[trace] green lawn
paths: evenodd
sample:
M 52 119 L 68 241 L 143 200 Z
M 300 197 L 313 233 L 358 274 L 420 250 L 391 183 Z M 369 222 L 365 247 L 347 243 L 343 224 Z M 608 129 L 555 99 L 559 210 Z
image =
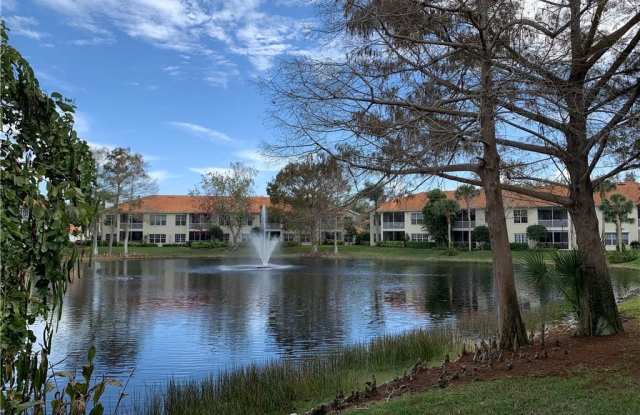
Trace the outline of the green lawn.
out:
M 568 377 L 554 376 L 530 378 L 515 378 L 473 383 L 441 390 L 434 390 L 405 396 L 387 403 L 375 404 L 366 409 L 349 410 L 350 415 L 360 414 L 375 415 L 389 414 L 402 415 L 451 414 L 575 414 L 640 414 L 640 387 L 629 374 L 613 374 L 609 372 L 591 371 L 582 371 Z
M 446 250 L 438 249 L 423 249 L 396 247 L 374 247 L 361 245 L 339 246 L 339 257 L 346 258 L 404 259 L 409 260 L 469 262 L 491 262 L 491 251 L 474 251 L 458 250 L 456 256 L 448 256 Z M 174 246 L 160 247 L 140 247 L 132 245 L 129 250 L 131 256 L 158 257 L 174 258 L 179 257 L 202 257 L 215 258 L 238 257 L 254 257 L 253 249 L 246 247 L 241 248 L 236 251 L 231 251 L 225 248 L 205 249 Z M 297 246 L 293 247 L 280 247 L 273 256 L 283 258 L 300 256 L 311 252 L 311 246 Z M 640 269 L 640 257 L 634 261 L 621 264 L 611 264 L 612 267 Z M 511 251 L 515 262 L 519 262 L 528 251 Z M 328 254 L 333 254 L 333 246 L 321 246 L 321 251 Z M 120 256 L 122 252 L 122 247 L 114 247 L 114 256 Z M 100 247 L 100 254 L 104 255 L 107 251 L 107 247 Z

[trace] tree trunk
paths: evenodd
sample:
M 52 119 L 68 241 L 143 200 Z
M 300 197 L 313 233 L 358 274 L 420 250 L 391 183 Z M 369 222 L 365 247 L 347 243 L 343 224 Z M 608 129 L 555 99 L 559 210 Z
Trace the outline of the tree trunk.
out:
M 574 203 L 570 210 L 576 234 L 577 245 L 583 254 L 583 282 L 581 299 L 581 313 L 578 330 L 579 334 L 589 336 L 607 335 L 623 331 L 623 329 L 616 305 L 606 258 L 598 230 L 598 221 L 593 198 L 593 193 L 590 179 L 587 177 L 571 185 L 571 197 Z M 571 174 L 571 177 L 580 177 L 580 175 Z
M 98 215 L 95 220 L 93 228 L 92 241 L 92 252 L 94 256 L 98 256 L 98 241 L 99 223 L 100 219 Z
M 314 224 L 312 232 L 312 252 L 314 253 L 318 253 L 319 247 L 318 248 L 319 242 L 319 224 L 317 220 L 313 222 L 315 223 Z
M 479 173 L 486 196 L 486 215 L 491 241 L 494 281 L 496 292 L 496 300 L 498 316 L 498 332 L 500 347 L 508 350 L 516 345 L 523 345 L 528 343 L 527 333 L 521 315 L 515 285 L 512 258 L 507 229 L 500 179 L 500 162 L 495 137 L 495 98 L 493 92 L 491 69 L 491 63 L 488 58 L 482 61 L 481 76 L 480 131 L 484 146 L 483 163 Z
M 337 215 L 335 219 L 334 238 L 334 254 L 337 255 L 338 253 L 338 247 L 337 234 L 338 224 L 338 220 Z
M 470 208 L 469 206 L 470 204 L 467 200 L 467 208 L 468 228 L 468 248 L 470 253 L 472 250 L 472 235 L 471 233 L 472 229 L 470 225 Z
M 448 249 L 451 250 L 452 246 L 452 237 L 451 224 L 451 220 L 450 216 L 447 216 L 447 222 L 448 240 Z
M 606 250 L 606 237 L 605 233 L 606 229 L 606 219 L 604 211 L 602 213 L 602 220 L 601 239 L 602 248 Z M 601 197 L 601 200 L 604 200 L 604 197 Z
M 118 208 L 120 196 L 120 187 L 118 186 L 116 187 L 115 208 L 115 216 L 114 214 L 115 223 L 113 220 L 112 223 L 110 233 L 108 253 L 109 256 L 113 255 L 112 254 L 112 250 L 114 237 L 113 228 L 115 225 L 116 229 L 116 235 L 119 230 L 118 227 Z
M 370 218 L 370 233 L 369 231 L 370 237 L 370 246 L 374 246 L 374 229 L 376 213 L 377 207 L 374 206 L 374 212 L 372 216 Z
M 125 222 L 125 229 L 123 253 L 124 253 L 124 257 L 128 257 L 128 250 L 129 234 L 129 230 L 131 219 L 131 215 L 127 213 L 127 218 Z
M 618 251 L 623 251 L 624 247 L 622 239 L 622 225 L 619 217 L 616 217 L 616 229 L 617 237 Z

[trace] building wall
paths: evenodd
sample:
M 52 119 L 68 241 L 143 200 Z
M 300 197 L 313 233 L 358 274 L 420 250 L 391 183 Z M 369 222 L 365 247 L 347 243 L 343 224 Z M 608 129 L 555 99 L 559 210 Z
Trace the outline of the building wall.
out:
M 142 234 L 143 233 L 143 242 L 149 243 L 149 235 L 153 234 L 166 235 L 165 243 L 170 244 L 181 243 L 176 241 L 175 234 L 185 234 L 185 243 L 189 241 L 189 231 L 200 230 L 199 226 L 195 228 L 191 226 L 191 221 L 190 214 L 186 214 L 187 218 L 186 225 L 176 225 L 176 216 L 184 213 L 156 213 L 152 214 L 146 213 L 143 216 Z M 121 226 L 119 214 L 116 218 L 117 222 L 115 226 L 104 225 L 107 214 L 102 216 L 101 237 L 104 241 L 108 234 L 115 233 L 114 241 L 123 241 L 120 237 L 120 232 L 124 232 L 124 228 Z M 338 240 L 344 240 L 344 235 L 343 222 L 339 221 L 339 229 L 335 229 L 335 221 L 330 221 L 321 226 L 321 233 L 325 234 L 331 237 L 336 230 L 338 235 Z M 240 240 L 247 240 L 253 228 L 260 225 L 261 220 L 259 214 L 252 215 L 251 225 L 244 225 L 241 229 L 239 237 Z M 285 234 L 295 240 L 299 240 L 300 235 L 296 232 L 290 231 L 286 231 L 278 224 L 271 224 L 267 229 L 267 233 L 274 234 L 279 233 L 283 239 Z M 166 216 L 166 225 L 151 225 L 151 216 L 157 214 Z M 223 225 L 219 226 L 228 238 L 231 233 L 229 227 Z M 141 229 L 130 228 L 131 233 Z M 349 214 L 352 219 L 357 215 Z M 208 229 L 205 225 L 204 229 Z
M 528 226 L 538 224 L 540 220 L 537 210 L 545 207 L 538 207 L 518 208 L 506 207 L 505 213 L 509 238 L 510 242 L 516 243 L 516 234 L 522 234 L 526 235 L 526 230 Z M 637 205 L 629 216 L 634 219 L 633 223 L 624 223 L 622 227 L 624 233 L 629 233 L 629 242 L 640 241 L 640 209 Z M 568 239 L 568 246 L 571 250 L 576 247 L 575 230 L 569 213 L 567 222 L 567 226 L 547 226 L 548 231 L 555 232 L 566 232 Z M 408 235 L 428 232 L 419 225 L 412 225 L 410 220 L 411 216 L 411 212 L 404 212 L 405 226 L 401 229 L 392 229 L 396 231 L 403 231 Z M 384 231 L 390 230 L 375 224 L 374 216 L 378 216 L 379 223 L 383 224 L 381 211 L 370 215 L 370 221 L 376 242 L 384 239 Z M 485 209 L 476 209 L 476 215 L 475 226 L 486 225 L 486 213 Z M 527 210 L 527 223 L 516 223 L 514 219 L 514 210 Z M 605 223 L 605 232 L 610 233 L 616 233 L 615 223 Z M 600 229 L 602 229 L 602 212 L 596 208 L 598 217 Z M 616 245 L 606 245 L 606 250 L 616 250 Z M 468 229 L 454 227 L 453 230 L 460 231 Z

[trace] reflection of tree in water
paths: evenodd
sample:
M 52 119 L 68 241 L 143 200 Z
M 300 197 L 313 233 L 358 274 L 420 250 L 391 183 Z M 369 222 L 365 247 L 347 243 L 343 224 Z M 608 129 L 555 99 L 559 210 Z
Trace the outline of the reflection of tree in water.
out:
M 487 310 L 493 302 L 490 271 L 483 267 L 467 266 L 453 266 L 449 264 L 436 264 L 433 268 L 433 276 L 428 276 L 422 280 L 425 294 L 424 302 L 425 311 L 429 312 L 435 318 L 445 318 L 454 313 L 473 311 L 474 312 Z
M 141 271 L 140 261 L 108 261 L 97 264 L 96 277 L 88 275 L 70 284 L 64 307 L 65 311 L 62 322 L 71 334 L 68 340 L 71 344 L 65 349 L 79 351 L 68 355 L 65 367 L 79 367 L 86 362 L 86 351 L 94 344 L 97 350 L 96 365 L 116 372 L 128 369 L 138 353 L 138 346 L 144 333 L 139 330 L 141 326 L 138 322 L 140 305 L 142 301 L 140 284 L 134 284 L 129 278 L 140 275 Z
M 323 275 L 306 275 L 302 277 L 286 277 L 279 280 L 279 286 L 274 287 L 269 298 L 267 331 L 286 355 L 293 355 L 302 354 L 319 348 L 328 341 L 337 342 L 344 338 L 344 329 L 342 307 L 350 299 L 343 295 L 342 284 L 338 283 L 336 274 L 329 270 Z

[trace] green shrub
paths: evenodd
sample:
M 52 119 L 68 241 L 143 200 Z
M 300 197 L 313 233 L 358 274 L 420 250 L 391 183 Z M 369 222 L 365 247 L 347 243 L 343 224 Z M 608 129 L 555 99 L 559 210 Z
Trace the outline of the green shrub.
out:
M 195 241 L 191 243 L 191 248 L 197 249 L 201 249 L 222 248 L 227 247 L 227 243 L 223 241 L 219 241 L 213 240 L 215 241 Z
M 547 232 L 547 228 L 543 225 L 537 224 L 529 225 L 526 230 L 527 238 L 538 243 L 541 243 L 545 241 Z
M 284 247 L 295 247 L 300 245 L 301 244 L 297 241 L 285 241 L 283 244 Z
M 608 258 L 610 263 L 624 263 L 633 261 L 640 256 L 637 251 L 633 250 L 627 250 L 623 251 L 615 251 L 608 254 Z
M 210 239 L 218 241 L 222 241 L 224 237 L 224 233 L 221 227 L 216 225 L 214 225 L 209 228 Z
M 378 248 L 379 247 L 403 247 L 405 246 L 405 242 L 403 241 L 381 241 L 377 243 Z
M 528 244 L 526 243 L 510 243 L 510 246 L 511 250 L 517 251 L 528 250 L 529 248 Z
M 630 247 L 635 250 L 640 250 L 640 241 L 633 241 L 630 243 Z
M 447 250 L 443 251 L 442 255 L 447 256 L 454 256 L 458 255 L 458 250 L 454 249 L 445 249 Z
M 407 243 L 406 241 L 406 247 L 410 248 L 423 249 L 432 249 L 436 247 L 436 243 L 431 241 L 425 242 L 408 241 Z

